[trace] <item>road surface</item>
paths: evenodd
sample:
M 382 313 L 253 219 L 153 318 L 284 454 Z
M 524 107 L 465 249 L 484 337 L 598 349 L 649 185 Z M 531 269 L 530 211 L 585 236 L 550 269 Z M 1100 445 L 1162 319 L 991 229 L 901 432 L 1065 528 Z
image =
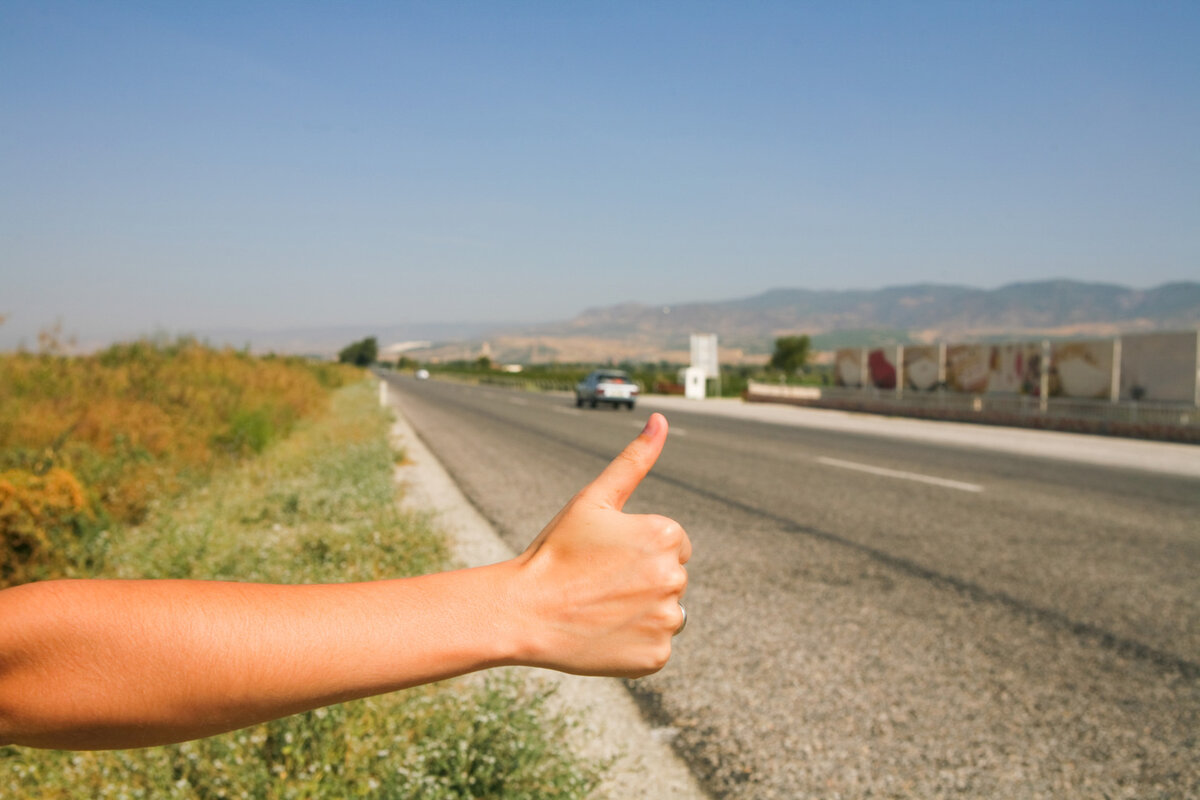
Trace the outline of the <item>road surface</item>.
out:
M 685 411 L 672 406 L 667 450 L 626 511 L 666 513 L 683 524 L 695 544 L 688 595 L 689 624 L 664 672 L 630 684 L 649 715 L 678 730 L 676 745 L 714 795 L 733 798 L 860 797 L 1181 797 L 1200 793 L 1200 478 L 950 444 Z M 518 550 L 640 429 L 654 400 L 646 398 L 636 412 L 576 409 L 570 397 L 390 376 L 405 415 L 476 506 Z

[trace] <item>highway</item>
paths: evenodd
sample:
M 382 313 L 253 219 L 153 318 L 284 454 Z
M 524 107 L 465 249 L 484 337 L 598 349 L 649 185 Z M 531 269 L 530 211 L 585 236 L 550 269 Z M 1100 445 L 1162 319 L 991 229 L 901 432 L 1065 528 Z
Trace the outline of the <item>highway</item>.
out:
M 676 746 L 715 796 L 735 798 L 862 797 L 1181 797 L 1200 793 L 1200 478 L 943 443 L 687 411 L 675 404 L 666 412 L 672 428 L 667 450 L 625 510 L 666 514 L 684 524 L 695 546 L 686 601 L 690 620 L 665 671 L 629 684 L 646 712 L 675 735 Z M 471 500 L 515 549 L 522 546 L 638 432 L 654 402 L 647 397 L 635 412 L 575 408 L 571 397 L 388 376 L 404 414 Z

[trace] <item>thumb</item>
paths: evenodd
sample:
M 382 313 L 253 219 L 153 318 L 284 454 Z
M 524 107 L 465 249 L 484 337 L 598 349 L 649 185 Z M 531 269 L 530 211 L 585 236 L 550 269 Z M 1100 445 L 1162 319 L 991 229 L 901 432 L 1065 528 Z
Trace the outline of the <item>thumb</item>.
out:
M 655 464 L 664 446 L 668 431 L 667 419 L 658 412 L 652 414 L 641 433 L 627 446 L 583 492 L 590 500 L 620 511 L 641 481 Z

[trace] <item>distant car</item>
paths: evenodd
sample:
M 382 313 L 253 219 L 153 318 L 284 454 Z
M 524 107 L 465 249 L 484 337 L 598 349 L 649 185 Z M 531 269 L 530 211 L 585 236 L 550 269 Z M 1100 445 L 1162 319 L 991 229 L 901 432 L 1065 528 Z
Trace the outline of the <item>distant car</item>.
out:
M 627 373 L 619 370 L 606 369 L 593 371 L 582 381 L 577 384 L 575 389 L 576 407 L 581 407 L 586 403 L 595 408 L 601 403 L 612 404 L 616 409 L 623 405 L 630 410 L 634 409 L 639 391 L 638 386 Z
M 430 375 L 429 370 L 423 369 L 417 369 L 414 374 L 416 379 L 421 380 L 425 380 L 429 379 Z

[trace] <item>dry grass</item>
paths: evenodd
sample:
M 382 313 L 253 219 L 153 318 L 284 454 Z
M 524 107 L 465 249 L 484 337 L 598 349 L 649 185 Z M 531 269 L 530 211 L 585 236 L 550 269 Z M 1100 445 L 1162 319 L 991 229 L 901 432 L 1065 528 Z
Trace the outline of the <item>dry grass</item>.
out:
M 605 764 L 576 758 L 565 744 L 574 720 L 548 710 L 549 689 L 501 674 L 483 682 L 459 680 L 320 709 L 244 730 L 174 746 L 122 751 L 72 753 L 0 746 L 0 797 L 58 800 L 69 798 L 311 798 L 321 800 L 360 797 L 430 800 L 492 798 L 507 800 L 580 800 L 592 796 Z M 143 524 L 131 529 L 115 529 L 101 538 L 110 558 L 94 575 L 123 578 L 184 578 L 305 583 L 353 581 L 418 574 L 445 568 L 449 557 L 445 540 L 424 515 L 399 510 L 393 474 L 395 455 L 387 440 L 390 421 L 370 383 L 360 382 L 333 393 L 328 414 L 299 422 L 293 435 L 269 445 L 260 456 L 245 459 L 151 511 Z
M 328 406 L 330 390 L 362 375 L 360 371 L 338 365 L 315 364 L 297 359 L 256 358 L 231 350 L 215 350 L 186 339 L 173 342 L 142 341 L 115 346 L 94 356 L 74 357 L 49 353 L 0 355 L 0 586 L 69 573 L 72 545 L 88 550 L 88 538 L 111 523 L 138 523 L 157 499 L 170 496 L 213 472 L 214 467 L 262 451 L 271 441 L 286 435 L 299 420 L 316 416 Z

